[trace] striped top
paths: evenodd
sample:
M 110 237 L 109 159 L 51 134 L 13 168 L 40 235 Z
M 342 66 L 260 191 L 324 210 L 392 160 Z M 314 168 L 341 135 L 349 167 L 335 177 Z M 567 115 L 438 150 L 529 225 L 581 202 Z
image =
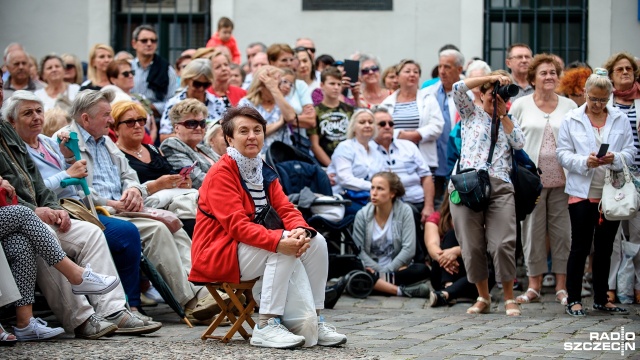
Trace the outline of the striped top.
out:
M 395 124 L 393 129 L 400 130 L 416 130 L 419 126 L 420 118 L 416 100 L 402 103 L 396 103 L 396 107 L 395 105 L 392 116 Z
M 265 191 L 264 192 L 263 184 L 258 184 L 258 185 L 246 182 L 247 187 L 256 207 L 256 213 L 260 211 L 257 210 L 261 208 L 268 204 Z
M 640 146 L 637 128 L 637 117 L 636 112 L 635 103 L 630 105 L 623 105 L 618 103 L 614 103 L 614 106 L 620 109 L 624 113 L 626 114 L 629 120 L 632 130 L 634 145 L 637 150 L 634 159 L 634 165 L 640 165 Z

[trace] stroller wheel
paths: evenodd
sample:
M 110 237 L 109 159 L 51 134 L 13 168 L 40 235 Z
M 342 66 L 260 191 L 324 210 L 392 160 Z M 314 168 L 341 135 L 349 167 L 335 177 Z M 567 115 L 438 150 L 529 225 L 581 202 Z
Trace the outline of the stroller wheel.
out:
M 346 286 L 346 290 L 352 297 L 357 298 L 365 298 L 369 296 L 373 289 L 374 284 L 373 279 L 370 274 L 365 271 L 359 270 L 354 270 L 350 272 L 345 276 L 347 285 Z

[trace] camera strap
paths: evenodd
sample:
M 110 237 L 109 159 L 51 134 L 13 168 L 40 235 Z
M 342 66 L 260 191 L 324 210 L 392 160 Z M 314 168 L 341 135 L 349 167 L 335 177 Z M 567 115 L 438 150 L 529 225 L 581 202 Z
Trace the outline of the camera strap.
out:
M 494 105 L 493 111 L 493 115 L 491 121 L 491 127 L 490 131 L 491 139 L 491 143 L 487 160 L 487 169 L 492 163 L 493 155 L 497 141 L 499 128 L 497 116 L 497 96 L 494 91 L 493 105 Z

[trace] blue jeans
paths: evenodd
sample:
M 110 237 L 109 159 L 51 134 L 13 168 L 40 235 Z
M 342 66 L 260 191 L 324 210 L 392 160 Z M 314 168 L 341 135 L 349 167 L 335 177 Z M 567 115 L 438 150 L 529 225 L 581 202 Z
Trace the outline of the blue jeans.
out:
M 140 306 L 140 272 L 141 242 L 140 235 L 136 226 L 129 222 L 102 215 L 98 215 L 99 219 L 105 227 L 104 233 L 115 265 L 130 306 L 135 307 Z

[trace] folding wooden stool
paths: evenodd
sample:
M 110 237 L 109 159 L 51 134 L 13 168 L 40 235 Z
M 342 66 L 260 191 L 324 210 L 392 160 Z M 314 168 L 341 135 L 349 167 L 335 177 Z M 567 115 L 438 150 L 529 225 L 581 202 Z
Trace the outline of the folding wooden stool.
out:
M 239 332 L 246 341 L 251 335 L 244 329 L 243 324 L 246 322 L 252 330 L 255 326 L 255 323 L 251 317 L 253 311 L 256 303 L 251 294 L 252 289 L 258 279 L 254 279 L 247 281 L 242 281 L 238 284 L 223 282 L 210 283 L 205 285 L 221 309 L 220 313 L 215 320 L 206 330 L 201 337 L 202 341 L 211 338 L 218 339 L 225 343 L 229 342 L 235 333 Z M 224 336 L 219 336 L 211 335 L 219 325 L 223 322 L 226 317 L 233 324 Z M 228 294 L 230 301 L 228 305 L 216 291 L 221 288 Z M 249 301 L 247 305 L 243 306 L 239 299 L 244 294 Z M 237 317 L 234 313 L 235 308 L 239 314 Z

